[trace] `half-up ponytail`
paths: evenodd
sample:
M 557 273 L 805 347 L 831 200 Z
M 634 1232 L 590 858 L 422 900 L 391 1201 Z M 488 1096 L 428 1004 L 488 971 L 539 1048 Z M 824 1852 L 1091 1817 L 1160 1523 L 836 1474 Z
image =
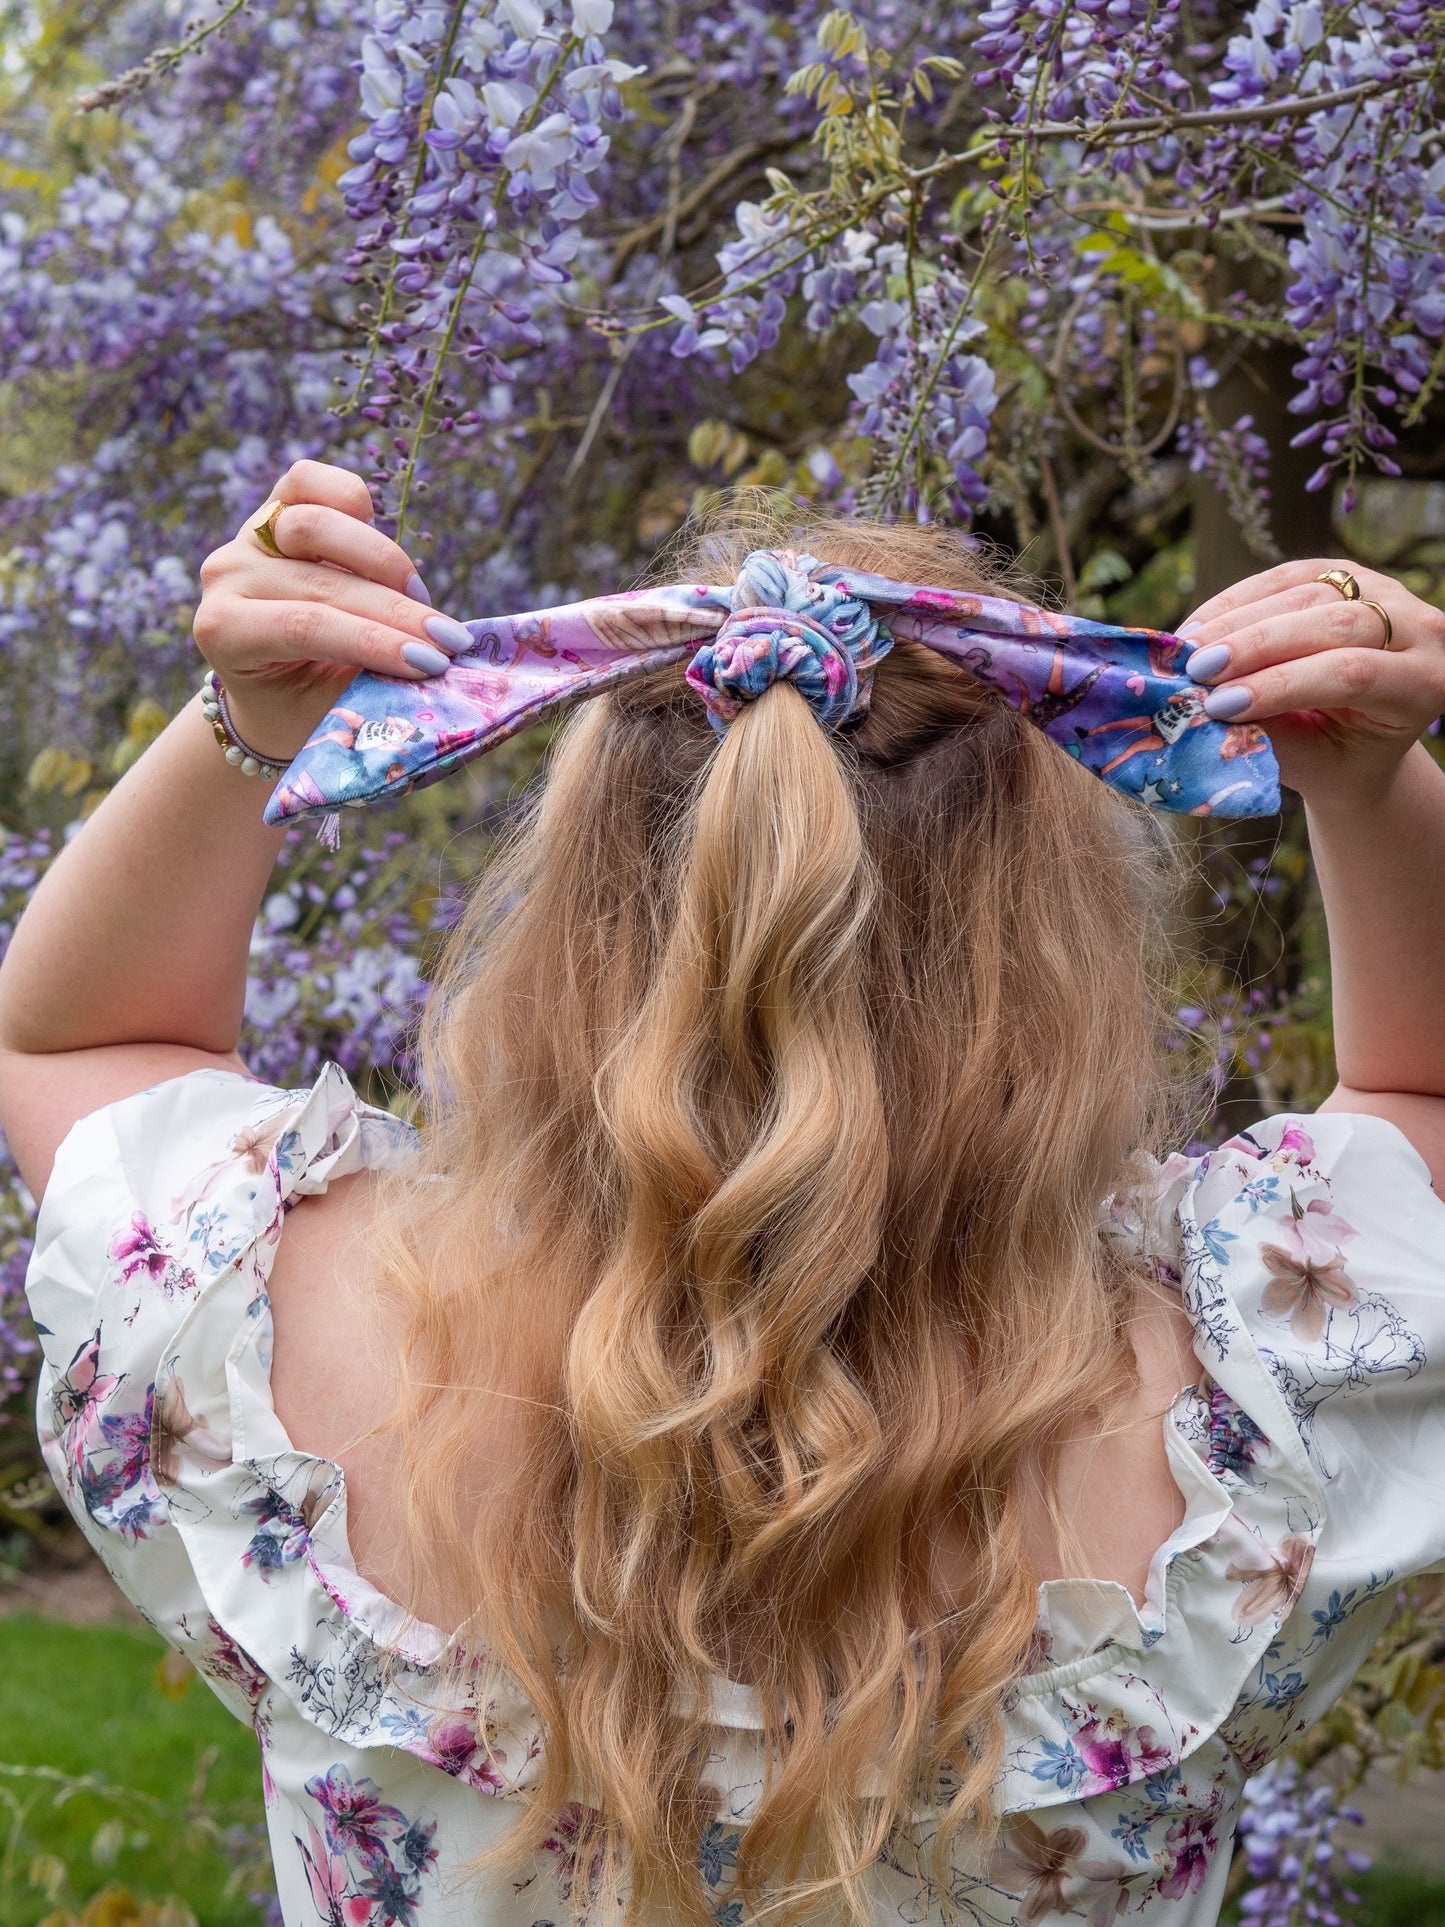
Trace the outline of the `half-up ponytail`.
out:
M 813 1588 L 858 1480 L 879 1446 L 877 1415 L 830 1342 L 838 1322 L 876 1264 L 886 1186 L 886 1131 L 869 1040 L 863 961 L 872 882 L 851 776 L 803 700 L 784 683 L 744 709 L 722 740 L 679 839 L 677 902 L 649 996 L 600 1068 L 598 1106 L 615 1152 L 623 1202 L 613 1257 L 574 1325 L 565 1372 L 579 1455 L 574 1580 L 588 1633 L 573 1704 L 588 1705 L 587 1680 L 610 1719 L 625 1718 L 638 1766 L 660 1735 L 656 1688 L 687 1682 L 705 1708 L 708 1672 L 746 1663 L 761 1687 L 776 1686 L 799 1634 L 789 1606 Z M 683 1824 L 672 1851 L 688 1871 L 698 1835 L 696 1759 L 678 1734 L 651 1767 L 654 1786 L 679 1775 L 663 1806 Z M 572 1721 L 578 1759 L 599 1774 L 621 1734 Z M 654 1681 L 623 1677 L 646 1622 L 651 1653 L 678 1656 Z M 827 1682 L 818 1677 L 813 1707 L 791 1706 L 794 1741 L 824 1712 Z
M 985 1850 L 1002 1744 L 1001 1700 L 1025 1662 L 1037 1599 L 1022 1534 L 1024 1484 L 1050 1473 L 1063 1428 L 1129 1390 L 1139 1281 L 1118 1272 L 1097 1232 L 1100 1200 L 1127 1183 L 1135 1150 L 1160 1146 L 1166 1112 L 1151 858 L 1124 806 L 979 683 L 903 641 L 878 667 L 870 712 L 834 736 L 782 682 L 745 707 L 719 743 L 675 671 L 599 699 L 567 725 L 536 813 L 455 932 L 422 1038 L 430 1115 L 425 1166 L 449 1184 L 399 1179 L 381 1224 L 380 1267 L 410 1330 L 400 1412 L 414 1596 L 469 1622 L 538 1712 L 544 1739 L 516 1825 L 488 1860 L 522 1869 L 572 1802 L 573 1914 L 706 1925 L 723 1895 L 699 1878 L 699 1843 L 720 1816 L 708 1777 L 711 1678 L 742 1679 L 756 1691 L 765 1767 L 735 1855 L 737 1896 L 782 1923 L 828 1902 L 865 1921 L 879 1852 L 906 1853 L 921 1798 L 938 1878 L 955 1844 Z M 842 564 L 970 590 L 987 586 L 947 536 L 822 523 L 806 531 L 811 552 Z M 706 580 L 778 532 L 752 527 L 690 564 Z M 482 1465 L 477 1420 L 515 1413 L 507 1448 Z

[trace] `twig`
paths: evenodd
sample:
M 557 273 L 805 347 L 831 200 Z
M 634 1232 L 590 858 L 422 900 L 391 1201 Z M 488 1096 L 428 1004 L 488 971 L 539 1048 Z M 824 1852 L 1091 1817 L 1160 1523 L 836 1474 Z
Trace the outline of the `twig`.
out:
M 161 74 L 171 69 L 250 4 L 252 0 L 231 0 L 218 17 L 207 25 L 195 29 L 175 45 L 156 49 L 140 64 L 88 93 L 76 96 L 72 104 L 78 112 L 87 113 L 113 106 L 131 94 L 139 91 Z
M 1392 76 L 1359 83 L 1332 93 L 1233 108 L 1189 110 L 1178 114 L 1163 114 L 1130 121 L 1109 123 L 1109 129 L 1122 128 L 1133 140 L 1184 128 L 1234 125 L 1305 116 L 1329 108 L 1394 90 L 1432 76 L 1432 67 L 1419 65 Z M 1097 132 L 1076 121 L 1010 129 L 1004 136 L 1005 140 L 1029 137 L 1083 138 L 1087 146 L 1097 144 Z
M 673 252 L 680 210 L 682 156 L 697 115 L 698 97 L 694 92 L 686 97 L 669 142 L 667 199 L 663 216 L 662 238 L 645 301 L 649 308 L 656 302 Z M 622 375 L 640 337 L 634 333 L 627 336 L 619 346 L 586 425 L 564 473 L 562 484 L 564 491 L 571 489 L 587 458 L 611 404 Z
M 674 227 L 695 212 L 722 186 L 753 162 L 770 154 L 781 152 L 795 144 L 789 136 L 745 141 L 721 159 L 688 194 L 678 201 L 675 211 L 665 210 L 627 232 L 617 243 L 611 266 L 611 279 L 615 281 L 631 255 L 663 229 L 671 217 Z
M 1047 509 L 1067 606 L 1073 611 L 1077 594 L 1077 580 L 1072 559 L 1066 523 L 1054 473 L 1049 459 L 1041 429 L 1037 444 L 1037 453 L 1042 491 Z

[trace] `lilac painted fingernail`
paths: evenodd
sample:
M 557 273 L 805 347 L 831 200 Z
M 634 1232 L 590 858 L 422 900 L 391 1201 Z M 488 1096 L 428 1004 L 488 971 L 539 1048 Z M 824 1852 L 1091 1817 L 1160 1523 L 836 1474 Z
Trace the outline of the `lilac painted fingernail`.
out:
M 469 651 L 473 646 L 473 638 L 469 630 L 461 623 L 443 615 L 436 615 L 427 619 L 424 625 L 427 633 L 437 645 L 451 655 Z
M 1228 720 L 1237 716 L 1250 705 L 1252 699 L 1250 690 L 1237 684 L 1211 691 L 1205 699 L 1203 706 L 1205 713 L 1214 720 Z
M 422 642 L 408 642 L 403 644 L 400 654 L 409 665 L 428 676 L 434 676 L 443 673 L 450 665 L 450 658 L 442 651 Z
M 1190 631 L 1197 629 L 1200 625 L 1197 618 L 1191 616 L 1173 632 L 1176 636 L 1182 638 L 1188 635 Z
M 1213 680 L 1225 669 L 1230 659 L 1230 650 L 1225 644 L 1215 644 L 1197 650 L 1186 660 L 1185 667 L 1186 672 L 1194 681 L 1205 682 Z
M 410 598 L 430 607 L 432 599 L 420 574 L 413 570 L 404 587 L 404 593 Z

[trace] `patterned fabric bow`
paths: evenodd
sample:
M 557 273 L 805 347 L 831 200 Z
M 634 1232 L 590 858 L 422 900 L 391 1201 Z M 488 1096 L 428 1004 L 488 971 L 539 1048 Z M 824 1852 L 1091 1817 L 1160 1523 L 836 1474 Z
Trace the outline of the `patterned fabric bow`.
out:
M 874 667 L 898 637 L 918 641 L 996 689 L 1049 738 L 1113 788 L 1161 809 L 1200 816 L 1268 815 L 1279 809 L 1278 768 L 1267 737 L 1256 726 L 1215 722 L 1203 712 L 1204 691 L 1180 672 L 1190 646 L 1163 632 L 1119 628 L 986 595 L 902 583 L 786 551 L 750 554 L 732 586 L 670 585 L 467 624 L 474 643 L 440 677 L 417 683 L 363 673 L 351 683 L 278 783 L 264 814 L 270 824 L 361 806 L 436 780 L 520 732 L 622 682 L 668 665 L 683 665 L 718 731 L 778 678 L 789 679 L 831 729 L 867 707 Z

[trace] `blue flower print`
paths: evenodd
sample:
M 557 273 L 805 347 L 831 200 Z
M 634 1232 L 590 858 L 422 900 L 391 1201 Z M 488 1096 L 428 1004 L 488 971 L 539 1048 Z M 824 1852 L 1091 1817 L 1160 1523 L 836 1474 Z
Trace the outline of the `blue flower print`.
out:
M 1149 1838 L 1152 1830 L 1161 1817 L 1160 1812 L 1130 1813 L 1124 1817 L 1119 1825 L 1111 1829 L 1111 1837 L 1120 1842 L 1125 1853 L 1132 1859 L 1146 1862 L 1154 1857 Z
M 219 1272 L 234 1262 L 244 1248 L 244 1239 L 234 1223 L 219 1206 L 210 1206 L 195 1215 L 189 1229 L 187 1245 L 188 1255 L 198 1272 Z
M 1264 1673 L 1262 1684 L 1264 1688 L 1263 1702 L 1267 1707 L 1276 1708 L 1287 1706 L 1301 1695 L 1305 1689 L 1304 1676 L 1298 1669 L 1283 1673 Z
M 1057 1742 L 1044 1740 L 1041 1744 L 1042 1758 L 1030 1768 L 1032 1778 L 1057 1785 L 1062 1790 L 1070 1790 L 1085 1776 L 1086 1766 L 1082 1757 L 1071 1741 Z
M 1280 1180 L 1275 1174 L 1252 1179 L 1241 1188 L 1240 1197 L 1247 1201 L 1252 1212 L 1262 1209 L 1279 1200 Z
M 1217 1474 L 1228 1474 L 1246 1483 L 1253 1483 L 1255 1460 L 1270 1445 L 1267 1435 L 1217 1384 L 1210 1391 L 1210 1432 L 1207 1465 Z
M 1201 1227 L 1200 1235 L 1211 1257 L 1217 1265 L 1225 1266 L 1230 1260 L 1226 1248 L 1228 1244 L 1238 1241 L 1238 1234 L 1222 1230 L 1217 1219 L 1211 1219 Z
M 740 1838 L 739 1831 L 727 1831 L 718 1822 L 712 1822 L 704 1833 L 699 1845 L 698 1864 L 704 1882 L 711 1887 L 720 1886 L 725 1875 L 735 1871 Z
M 249 1513 L 257 1522 L 253 1535 L 241 1555 L 242 1563 L 257 1570 L 263 1582 L 268 1584 L 273 1573 L 305 1556 L 310 1541 L 305 1518 L 275 1490 L 269 1487 L 257 1498 L 243 1503 L 238 1513 Z

